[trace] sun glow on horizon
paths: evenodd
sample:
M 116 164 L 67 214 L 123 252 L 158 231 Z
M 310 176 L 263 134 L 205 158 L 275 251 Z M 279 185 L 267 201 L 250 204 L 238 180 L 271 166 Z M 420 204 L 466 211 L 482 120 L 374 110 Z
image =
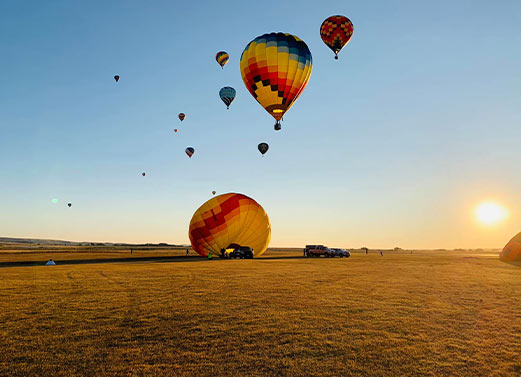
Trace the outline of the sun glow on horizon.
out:
M 475 214 L 476 218 L 481 224 L 489 226 L 495 225 L 505 220 L 508 216 L 508 210 L 504 207 L 492 201 L 487 201 L 489 202 L 484 202 L 478 205 L 475 210 Z

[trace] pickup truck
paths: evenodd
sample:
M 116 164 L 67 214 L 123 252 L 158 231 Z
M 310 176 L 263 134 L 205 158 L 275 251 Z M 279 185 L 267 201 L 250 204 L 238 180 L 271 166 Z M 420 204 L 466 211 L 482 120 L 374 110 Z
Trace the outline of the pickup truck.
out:
M 334 256 L 331 250 L 325 246 L 323 245 L 306 245 L 305 249 L 304 250 L 304 256 L 309 257 L 319 257 L 322 255 L 326 257 L 329 257 Z

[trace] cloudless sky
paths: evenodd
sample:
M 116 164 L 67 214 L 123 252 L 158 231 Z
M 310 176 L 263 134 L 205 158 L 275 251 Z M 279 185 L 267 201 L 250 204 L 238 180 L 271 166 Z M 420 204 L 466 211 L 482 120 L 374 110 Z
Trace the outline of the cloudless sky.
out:
M 502 247 L 521 227 L 521 1 L 514 1 L 276 1 L 24 1 L 0 1 L 0 236 L 117 242 L 155 242 L 188 243 L 188 227 L 192 214 L 212 193 L 241 192 L 256 199 L 266 210 L 272 223 L 272 246 L 302 246 L 307 243 L 323 243 L 330 246 L 427 248 Z M 274 120 L 251 96 L 240 79 L 239 60 L 244 47 L 255 37 L 274 30 L 296 34 L 308 44 L 313 57 L 313 70 L 308 86 L 284 118 L 281 132 L 273 131 Z M 320 39 L 319 28 L 326 16 L 343 13 L 354 22 L 354 36 L 336 60 Z M 483 227 L 474 220 L 473 207 L 485 200 L 495 200 L 507 207 L 511 216 L 496 227 Z M 223 85 L 236 88 L 237 98 L 228 111 L 217 95 Z M 231 56 L 223 71 L 215 61 L 215 53 L 225 49 Z M 256 145 L 262 141 L 269 143 L 270 151 L 262 158 Z M 188 145 L 196 149 L 191 160 L 183 152 Z M 187 114 L 183 124 L 176 118 L 179 111 Z M 113 75 L 122 76 L 116 84 Z

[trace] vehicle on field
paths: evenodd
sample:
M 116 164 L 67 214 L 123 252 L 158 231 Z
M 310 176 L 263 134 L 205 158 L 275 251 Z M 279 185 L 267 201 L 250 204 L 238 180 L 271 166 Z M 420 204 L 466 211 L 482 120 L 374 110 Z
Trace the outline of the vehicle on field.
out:
M 304 256 L 309 257 L 319 257 L 323 255 L 323 256 L 328 257 L 332 256 L 332 252 L 327 246 L 321 245 L 306 245 L 305 249 L 304 250 Z
M 253 250 L 251 247 L 245 246 L 240 246 L 228 254 L 230 259 L 232 258 L 237 259 L 235 258 L 244 259 L 253 259 Z
M 331 256 L 333 257 L 337 256 L 342 258 L 345 257 L 350 257 L 350 252 L 344 249 L 338 248 L 332 248 L 331 251 Z

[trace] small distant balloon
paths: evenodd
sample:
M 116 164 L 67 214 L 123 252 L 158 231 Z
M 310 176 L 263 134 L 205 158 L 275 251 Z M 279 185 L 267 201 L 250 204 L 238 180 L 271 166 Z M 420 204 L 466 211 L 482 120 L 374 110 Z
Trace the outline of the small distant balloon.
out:
M 54 204 L 57 204 L 58 203 L 58 199 L 56 198 L 54 198 L 50 201 Z
M 268 144 L 263 142 L 258 145 L 258 149 L 261 154 L 263 155 L 268 151 L 269 147 L 269 145 Z
M 227 86 L 220 89 L 219 94 L 220 97 L 227 107 L 228 110 L 230 108 L 229 107 L 234 100 L 236 95 L 236 92 L 234 88 L 230 87 Z
M 185 152 L 188 156 L 189 157 L 191 158 L 195 151 L 193 147 L 187 147 L 185 151 Z
M 224 51 L 219 51 L 216 55 L 216 60 L 221 67 L 222 68 L 224 68 L 224 65 L 226 65 L 229 59 L 229 54 Z
M 216 191 L 212 191 L 212 194 L 215 195 L 216 193 Z
M 179 113 L 179 114 L 178 116 L 181 121 L 183 121 L 185 118 L 185 114 L 183 113 Z
M 347 17 L 340 15 L 335 15 L 324 20 L 320 28 L 320 35 L 323 41 L 335 54 L 335 59 L 338 59 L 338 54 L 343 47 L 348 44 L 353 34 L 354 28 L 352 22 Z
M 142 173 L 143 178 L 146 174 L 145 172 L 142 172 Z
M 177 133 L 178 131 L 178 129 L 174 129 L 174 132 Z
M 69 208 L 73 205 L 69 202 L 68 205 Z
M 120 78 L 120 76 L 119 75 L 115 75 L 114 78 L 116 82 L 118 82 Z

